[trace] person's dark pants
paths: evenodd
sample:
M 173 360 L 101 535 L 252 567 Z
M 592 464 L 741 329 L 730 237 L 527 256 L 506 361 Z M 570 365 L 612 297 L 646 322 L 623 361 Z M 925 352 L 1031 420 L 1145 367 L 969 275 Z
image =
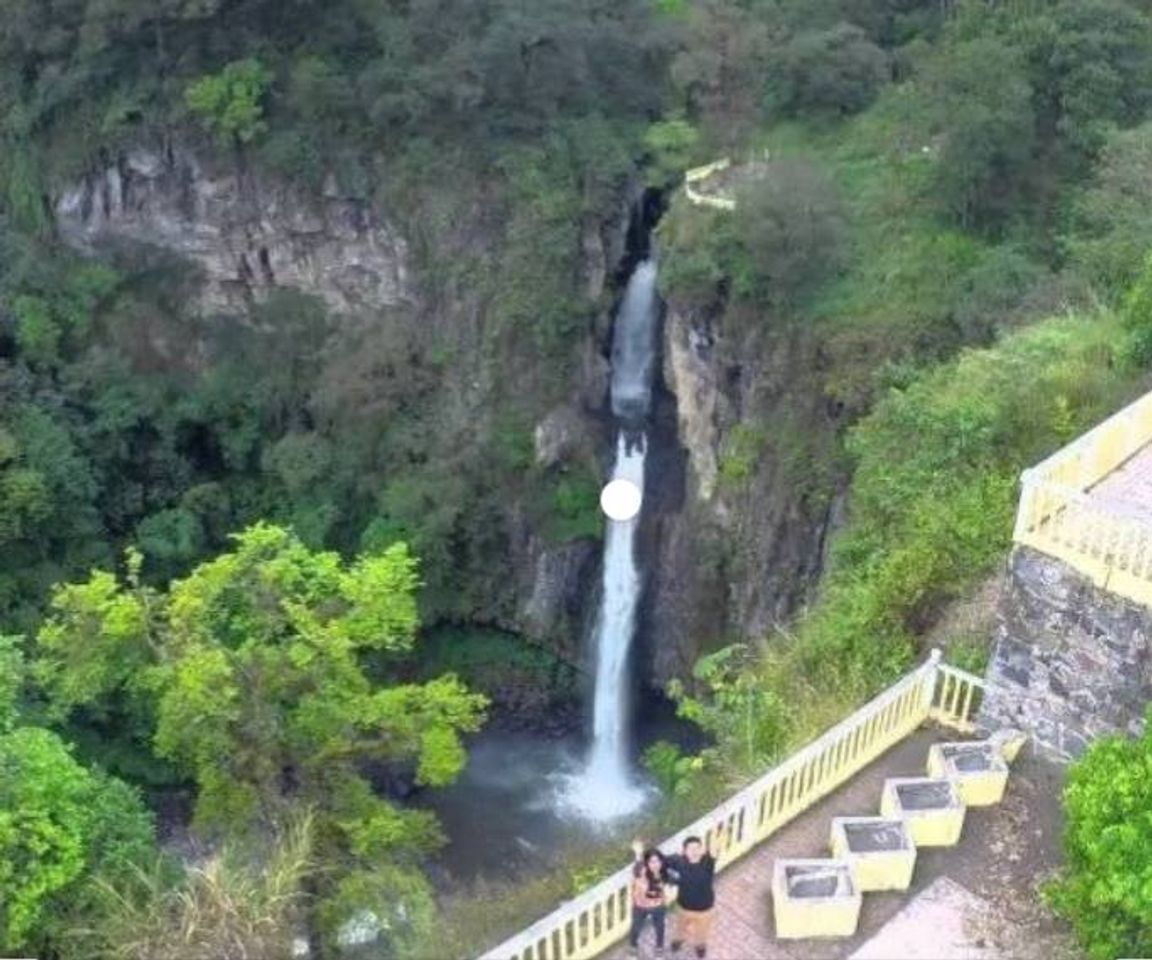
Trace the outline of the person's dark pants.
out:
M 630 947 L 638 947 L 639 938 L 647 919 L 651 918 L 655 932 L 657 949 L 664 947 L 667 908 L 662 906 L 653 908 L 641 908 L 633 905 L 632 912 L 632 921 L 629 939 Z

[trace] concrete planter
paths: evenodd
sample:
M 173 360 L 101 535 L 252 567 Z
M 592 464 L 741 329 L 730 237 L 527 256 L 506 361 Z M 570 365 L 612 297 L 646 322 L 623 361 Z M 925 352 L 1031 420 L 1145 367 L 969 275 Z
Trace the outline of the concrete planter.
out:
M 976 742 L 937 743 L 931 746 L 928 759 L 928 772 L 930 776 L 947 778 L 955 783 L 961 800 L 966 806 L 987 806 L 999 803 L 1005 793 L 1009 772 L 1008 766 L 996 745 L 988 741 Z
M 893 778 L 885 781 L 882 795 L 881 812 L 883 816 L 902 819 L 907 824 L 915 846 L 950 846 L 957 843 L 962 831 L 966 807 L 961 801 L 956 787 L 950 780 L 942 778 Z
M 838 859 L 780 859 L 775 862 L 772 890 L 777 937 L 784 939 L 850 936 L 856 932 L 862 900 L 861 892 L 855 883 L 849 863 Z
M 832 820 L 831 847 L 833 856 L 848 863 L 857 886 L 861 892 L 885 890 L 905 890 L 910 886 L 916 860 L 916 850 L 909 827 L 903 819 L 878 817 L 837 817 Z

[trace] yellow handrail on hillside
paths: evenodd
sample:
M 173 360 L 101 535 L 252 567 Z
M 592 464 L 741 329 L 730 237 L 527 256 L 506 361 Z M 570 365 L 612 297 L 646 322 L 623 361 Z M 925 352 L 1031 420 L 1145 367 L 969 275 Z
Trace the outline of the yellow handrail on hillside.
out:
M 1091 578 L 1099 586 L 1140 603 L 1152 605 L 1152 525 L 1138 515 L 1120 511 L 1092 496 L 1091 489 L 1152 441 L 1152 393 L 1148 393 L 1023 474 L 1021 495 L 1014 532 L 1014 541 L 1053 556 Z
M 929 718 L 961 730 L 971 730 L 985 684 L 980 678 L 941 663 L 940 651 L 933 651 L 928 660 L 832 729 L 661 845 L 665 850 L 679 849 L 685 837 L 695 835 L 711 841 L 721 871 L 913 732 Z M 629 927 L 631 870 L 627 866 L 485 954 L 479 960 L 589 960 L 625 936 Z
M 730 164 L 730 158 L 725 157 L 707 165 L 689 170 L 684 174 L 684 183 L 686 195 L 692 204 L 730 211 L 735 209 L 736 203 L 732 199 L 714 196 L 702 193 L 695 189 L 694 184 L 728 168 Z

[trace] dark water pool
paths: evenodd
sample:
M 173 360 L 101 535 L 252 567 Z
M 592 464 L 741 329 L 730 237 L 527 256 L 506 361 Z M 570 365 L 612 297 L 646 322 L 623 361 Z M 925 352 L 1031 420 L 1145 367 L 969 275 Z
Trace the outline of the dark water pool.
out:
M 423 794 L 418 803 L 436 813 L 450 842 L 435 859 L 434 870 L 447 882 L 469 882 L 478 878 L 505 879 L 562 862 L 566 851 L 583 844 L 620 841 L 623 857 L 645 811 L 635 817 L 596 824 L 565 811 L 564 798 L 573 778 L 583 770 L 587 753 L 587 738 L 575 735 L 557 739 L 527 733 L 482 732 L 469 743 L 469 763 L 459 780 L 452 787 Z M 656 701 L 645 704 L 634 750 L 637 782 L 646 783 L 638 760 L 645 747 L 658 740 L 668 740 L 688 749 L 699 749 L 703 742 L 697 730 L 675 718 L 671 703 Z M 658 795 L 654 786 L 648 784 L 654 802 Z

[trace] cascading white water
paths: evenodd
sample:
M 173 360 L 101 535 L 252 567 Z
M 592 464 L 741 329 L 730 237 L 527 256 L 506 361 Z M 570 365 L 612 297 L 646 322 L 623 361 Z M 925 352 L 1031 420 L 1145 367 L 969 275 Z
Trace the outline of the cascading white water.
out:
M 586 770 L 570 784 L 566 804 L 592 819 L 606 820 L 632 812 L 642 803 L 646 792 L 631 778 L 628 757 L 628 657 L 633 637 L 641 584 L 635 553 L 635 535 L 640 515 L 626 521 L 606 520 L 602 596 L 595 632 L 596 667 L 593 712 L 593 742 Z M 647 440 L 642 428 L 650 407 L 655 363 L 658 308 L 655 291 L 656 265 L 646 260 L 634 269 L 617 315 L 613 339 L 611 394 L 612 411 L 620 424 L 612 479 L 627 479 L 643 491 Z
M 650 407 L 655 358 L 655 332 L 657 312 L 656 293 L 656 266 L 653 260 L 645 260 L 636 267 L 630 278 L 616 318 L 612 349 L 611 406 L 615 418 L 630 423 L 642 422 L 647 415 Z

